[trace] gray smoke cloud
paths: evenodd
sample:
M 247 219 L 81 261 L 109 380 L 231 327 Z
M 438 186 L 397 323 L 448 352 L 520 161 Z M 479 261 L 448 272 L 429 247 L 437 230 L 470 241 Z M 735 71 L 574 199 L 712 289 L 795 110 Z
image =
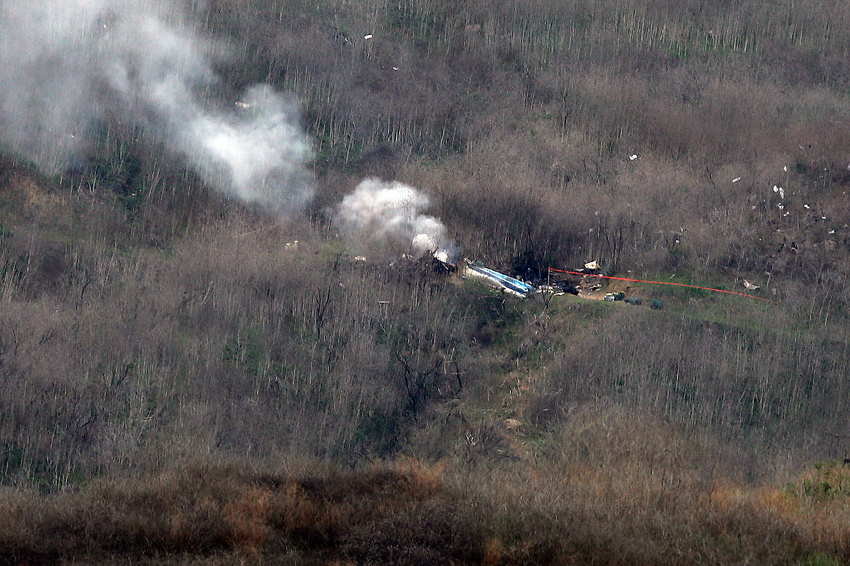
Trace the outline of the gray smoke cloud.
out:
M 300 128 L 298 102 L 263 84 L 250 88 L 238 102 L 222 111 L 206 101 L 203 93 L 218 81 L 210 63 L 227 52 L 223 43 L 200 36 L 171 0 L 1 0 L 0 5 L 0 137 L 0 141 L 7 149 L 25 156 L 48 172 L 62 171 L 86 154 L 91 124 L 107 116 L 132 123 L 183 156 L 205 181 L 224 193 L 287 214 L 301 209 L 313 197 L 312 176 L 303 164 L 311 157 L 311 141 Z
M 444 261 L 449 260 L 454 246 L 447 236 L 445 227 L 438 218 L 422 213 L 430 206 L 430 201 L 426 195 L 412 187 L 396 181 L 384 181 L 370 177 L 362 181 L 353 192 L 345 197 L 337 207 L 334 216 L 334 223 L 348 239 L 370 247 L 377 243 L 386 245 L 419 255 L 428 252 L 435 252 L 435 256 Z

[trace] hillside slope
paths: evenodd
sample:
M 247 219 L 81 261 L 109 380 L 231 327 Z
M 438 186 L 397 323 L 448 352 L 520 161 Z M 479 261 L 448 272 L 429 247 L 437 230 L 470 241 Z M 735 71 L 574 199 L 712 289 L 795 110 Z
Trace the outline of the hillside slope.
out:
M 192 563 L 557 564 L 833 564 L 850 562 L 845 460 L 850 440 L 849 199 L 847 57 L 850 9 L 806 0 L 771 7 L 758 2 L 551 2 L 515 0 L 494 7 L 477 2 L 218 1 L 107 3 L 70 8 L 59 1 L 11 8 L 0 16 L 0 31 L 31 38 L 23 50 L 0 41 L 0 75 L 10 87 L 0 96 L 0 507 L 0 560 L 10 563 Z M 601 289 L 644 299 L 639 305 L 540 294 L 521 300 L 459 278 L 425 252 L 434 249 L 526 279 L 545 282 L 551 268 L 571 270 L 595 259 L 605 274 L 695 287 L 603 280 Z M 760 300 L 707 290 L 745 291 L 745 279 Z

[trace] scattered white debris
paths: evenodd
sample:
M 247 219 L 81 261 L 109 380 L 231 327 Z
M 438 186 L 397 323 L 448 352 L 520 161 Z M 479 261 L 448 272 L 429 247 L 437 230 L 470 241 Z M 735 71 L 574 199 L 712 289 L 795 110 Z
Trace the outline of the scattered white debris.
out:
M 250 107 L 250 104 L 244 102 L 238 101 L 234 104 L 238 107 L 242 108 L 246 108 Z
M 355 261 L 366 262 L 367 260 L 365 256 L 355 256 L 354 259 Z
M 741 179 L 741 177 L 737 177 L 732 180 L 732 183 L 736 183 L 740 181 Z

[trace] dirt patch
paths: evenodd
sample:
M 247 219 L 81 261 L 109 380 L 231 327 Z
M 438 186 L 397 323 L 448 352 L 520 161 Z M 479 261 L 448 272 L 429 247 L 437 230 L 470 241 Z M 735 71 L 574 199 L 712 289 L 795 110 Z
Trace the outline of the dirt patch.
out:
M 596 300 L 604 300 L 605 295 L 609 293 L 616 293 L 620 292 L 624 293 L 626 298 L 634 295 L 638 290 L 632 283 L 623 281 L 611 280 L 606 280 L 598 278 L 587 278 L 577 287 L 579 292 L 578 296 L 585 299 Z

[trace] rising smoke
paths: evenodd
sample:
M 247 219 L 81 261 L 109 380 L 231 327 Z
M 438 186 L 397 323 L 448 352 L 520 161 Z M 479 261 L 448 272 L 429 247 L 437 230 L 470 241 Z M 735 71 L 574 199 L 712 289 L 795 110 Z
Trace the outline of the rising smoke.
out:
M 49 173 L 65 170 L 84 157 L 94 123 L 107 117 L 130 123 L 185 157 L 189 165 L 209 184 L 228 195 L 265 206 L 284 215 L 301 210 L 313 195 L 311 176 L 303 165 L 311 153 L 311 143 L 298 124 L 298 104 L 265 85 L 255 86 L 226 111 L 216 110 L 202 95 L 218 81 L 210 63 L 224 51 L 224 45 L 200 36 L 174 7 L 175 0 L 1 0 L 0 5 L 0 137 L 0 144 L 32 161 Z
M 299 110 L 297 102 L 265 85 L 255 85 L 221 111 L 203 94 L 219 85 L 211 63 L 227 53 L 225 44 L 200 35 L 176 6 L 181 0 L 0 0 L 0 142 L 4 147 L 33 161 L 46 172 L 57 173 L 85 160 L 96 124 L 108 119 L 129 123 L 177 153 L 212 187 L 248 203 L 256 203 L 285 216 L 302 210 L 313 197 L 312 176 L 304 165 L 311 155 L 311 142 L 298 124 Z M 407 253 L 435 252 L 445 260 L 454 253 L 442 222 L 422 212 L 431 204 L 424 194 L 402 183 L 366 179 L 337 207 L 333 218 L 344 236 L 373 250 L 376 243 Z
M 443 261 L 452 260 L 453 246 L 447 236 L 445 227 L 437 218 L 423 213 L 430 205 L 429 197 L 414 188 L 397 181 L 390 182 L 370 178 L 362 181 L 351 194 L 345 197 L 336 209 L 334 220 L 339 229 L 350 241 L 358 243 L 364 248 L 374 249 L 376 243 L 409 253 L 420 255 L 426 252 L 432 252 Z

